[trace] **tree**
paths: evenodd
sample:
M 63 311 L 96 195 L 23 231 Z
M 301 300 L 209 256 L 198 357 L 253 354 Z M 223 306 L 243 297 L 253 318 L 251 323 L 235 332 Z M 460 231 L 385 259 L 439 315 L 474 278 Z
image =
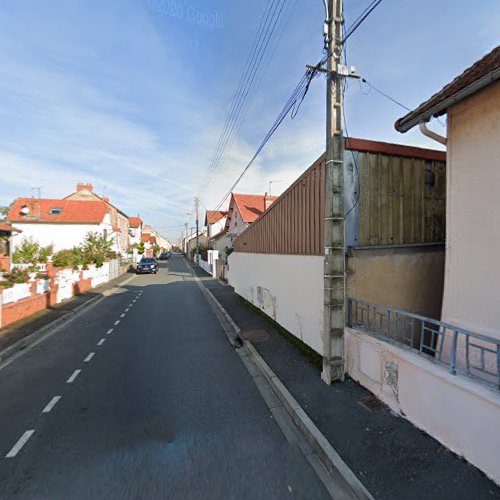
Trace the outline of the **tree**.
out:
M 51 245 L 44 247 L 42 246 L 31 238 L 24 238 L 13 254 L 13 263 L 30 264 L 47 263 L 48 257 L 53 254 L 53 246 Z
M 88 232 L 81 247 L 82 252 L 84 257 L 88 263 L 94 263 L 97 267 L 101 267 L 107 259 L 115 258 L 116 254 L 112 250 L 113 241 L 108 239 L 107 235 L 96 232 Z
M 9 206 L 0 206 L 0 218 L 5 218 L 10 210 L 12 204 Z

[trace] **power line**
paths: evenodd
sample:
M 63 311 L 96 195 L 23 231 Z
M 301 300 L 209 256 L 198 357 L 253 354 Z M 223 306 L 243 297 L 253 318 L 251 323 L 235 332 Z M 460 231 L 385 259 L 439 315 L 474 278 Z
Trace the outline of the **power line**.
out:
M 290 2 L 273 0 L 268 2 L 267 6 L 263 14 L 255 40 L 247 61 L 244 72 L 241 77 L 215 151 L 211 159 L 208 170 L 200 190 L 209 184 L 213 175 L 219 166 L 224 163 L 227 149 L 231 143 L 246 111 L 245 104 L 253 99 L 257 87 L 262 79 L 263 73 L 261 69 L 263 62 L 266 69 L 272 54 L 276 47 L 276 43 L 270 45 L 273 50 L 269 51 L 269 47 L 275 33 L 274 43 L 277 39 L 284 26 L 286 17 L 283 13 L 289 8 Z M 257 77 L 258 84 L 254 85 Z
M 271 25 L 272 19 L 266 28 L 266 32 L 262 41 L 261 46 L 255 56 L 253 64 L 250 68 L 251 74 L 245 82 L 246 85 L 241 92 L 241 98 L 235 111 L 233 119 L 227 132 L 213 166 L 209 174 L 207 184 L 209 183 L 214 173 L 219 166 L 224 163 L 227 149 L 234 139 L 236 130 L 239 128 L 241 121 L 241 114 L 244 109 L 244 105 L 252 91 L 250 101 L 253 97 L 255 88 L 253 88 L 256 76 L 258 75 L 261 64 L 267 54 L 270 41 L 274 33 L 280 15 L 281 15 L 285 2 L 277 4 L 272 14 L 273 16 L 280 7 L 269 34 L 269 30 Z
M 361 78 L 360 81 L 360 85 L 361 87 L 361 82 L 366 83 L 370 88 L 370 90 L 374 90 L 381 95 L 394 103 L 407 111 L 412 111 L 412 109 L 411 109 L 400 102 L 386 93 L 375 87 L 372 83 L 368 82 L 365 78 Z
M 274 133 L 286 117 L 291 112 L 292 118 L 295 117 L 302 102 L 309 89 L 311 81 L 317 74 L 323 62 L 323 59 L 315 67 L 307 69 L 275 120 L 254 154 L 239 176 L 226 193 L 215 209 L 218 210 L 241 180 Z
M 358 17 L 348 29 L 347 29 L 343 38 L 342 45 L 346 45 L 345 44 L 347 40 L 359 27 L 364 21 L 371 13 L 383 0 L 373 0 Z

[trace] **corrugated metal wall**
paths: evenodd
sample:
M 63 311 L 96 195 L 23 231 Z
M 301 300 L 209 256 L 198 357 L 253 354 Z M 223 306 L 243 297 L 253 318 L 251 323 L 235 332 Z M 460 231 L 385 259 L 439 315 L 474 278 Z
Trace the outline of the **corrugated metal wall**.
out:
M 368 144 L 382 144 L 384 148 L 392 147 L 391 153 L 403 150 L 401 154 L 384 154 L 377 151 L 355 151 L 356 162 L 359 173 L 360 196 L 356 209 L 346 221 L 346 233 L 353 230 L 356 235 L 346 240 L 356 247 L 444 242 L 445 238 L 446 166 L 444 161 L 405 156 L 407 150 L 420 152 L 416 149 L 367 141 L 359 141 Z M 324 154 L 258 219 L 234 241 L 234 248 L 237 252 L 309 255 L 323 255 L 325 158 Z M 423 150 L 420 154 L 426 158 L 444 154 Z M 352 208 L 351 199 L 345 202 Z
M 282 254 L 313 255 L 323 255 L 324 238 L 323 234 L 324 202 L 325 160 L 323 155 L 277 200 L 273 204 L 270 208 L 241 235 L 234 241 L 234 250 L 240 252 Z
M 360 184 L 358 246 L 386 245 L 445 242 L 445 162 L 362 152 L 358 152 L 358 163 Z

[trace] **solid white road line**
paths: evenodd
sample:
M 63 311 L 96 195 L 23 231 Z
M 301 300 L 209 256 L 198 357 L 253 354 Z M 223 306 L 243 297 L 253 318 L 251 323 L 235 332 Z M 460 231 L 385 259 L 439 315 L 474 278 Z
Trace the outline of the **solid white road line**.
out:
M 115 321 L 114 325 L 118 325 L 120 322 L 120 320 L 116 320 L 118 321 Z
M 104 338 L 103 338 L 96 344 L 99 346 L 100 346 L 104 343 L 106 339 Z
M 95 353 L 93 352 L 91 352 L 84 360 L 84 362 L 88 362 L 94 357 Z
M 5 458 L 12 458 L 16 456 L 29 439 L 33 434 L 35 431 L 31 429 L 25 432 L 10 451 L 8 453 Z
M 79 368 L 78 370 L 74 370 L 76 371 L 71 375 L 67 381 L 67 383 L 72 383 L 77 377 L 81 371 Z
M 113 331 L 112 327 L 111 329 L 110 329 L 105 333 L 108 335 L 112 333 Z
M 61 398 L 61 396 L 57 395 L 59 396 L 54 396 L 52 399 L 46 406 L 42 411 L 42 413 L 49 413 L 54 407 Z
M 120 318 L 124 318 L 125 317 L 125 313 L 122 313 L 120 316 Z

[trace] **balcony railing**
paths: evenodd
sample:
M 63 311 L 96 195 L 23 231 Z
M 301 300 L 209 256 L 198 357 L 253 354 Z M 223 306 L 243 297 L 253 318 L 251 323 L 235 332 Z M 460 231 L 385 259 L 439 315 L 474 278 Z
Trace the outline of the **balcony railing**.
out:
M 459 373 L 499 389 L 500 385 L 500 340 L 473 332 L 450 324 L 422 316 L 370 303 L 358 299 L 348 298 L 348 325 L 352 328 L 363 331 L 375 336 L 404 347 L 422 356 L 432 359 L 448 368 L 451 374 L 455 375 Z

